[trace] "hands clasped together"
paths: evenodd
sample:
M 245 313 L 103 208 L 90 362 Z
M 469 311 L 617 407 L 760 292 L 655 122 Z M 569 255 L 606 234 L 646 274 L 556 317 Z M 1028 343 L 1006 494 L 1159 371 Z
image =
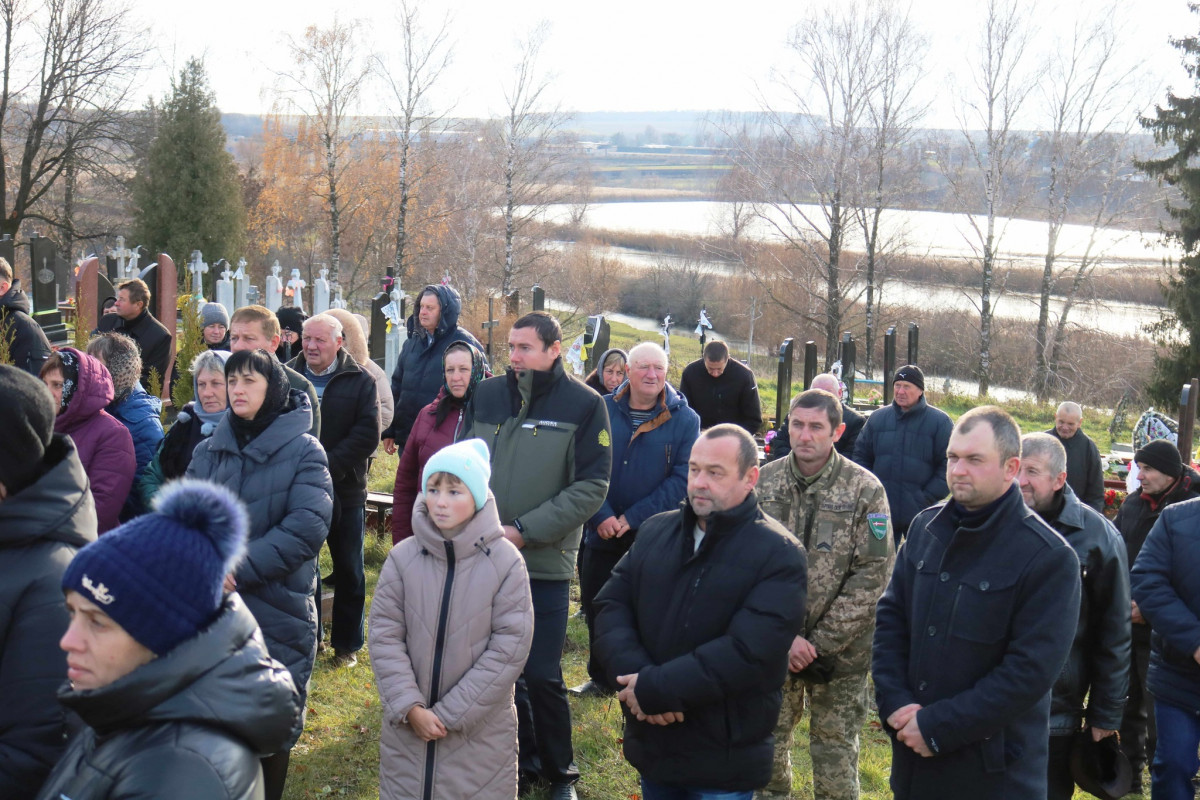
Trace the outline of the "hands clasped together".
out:
M 630 711 L 639 721 L 643 721 L 653 725 L 659 725 L 663 726 L 684 721 L 684 715 L 682 711 L 671 711 L 658 714 L 648 715 L 643 712 L 638 703 L 635 693 L 635 688 L 638 676 L 635 672 L 635 674 L 617 676 L 617 682 L 624 687 L 618 692 L 618 699 L 628 707 Z

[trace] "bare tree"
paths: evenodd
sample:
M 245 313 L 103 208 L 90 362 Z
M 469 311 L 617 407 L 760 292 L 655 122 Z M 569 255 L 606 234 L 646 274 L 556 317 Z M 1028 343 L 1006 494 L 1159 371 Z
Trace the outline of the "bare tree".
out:
M 1068 40 L 1055 43 L 1043 86 L 1043 101 L 1049 116 L 1047 182 L 1045 189 L 1045 217 L 1047 224 L 1047 241 L 1040 288 L 1038 320 L 1034 340 L 1035 347 L 1034 390 L 1040 402 L 1049 400 L 1060 363 L 1053 353 L 1062 351 L 1058 336 L 1065 336 L 1066 317 L 1082 284 L 1097 264 L 1095 226 L 1112 224 L 1127 205 L 1115 202 L 1121 199 L 1120 174 L 1134 120 L 1138 72 L 1124 63 L 1117 35 L 1123 5 L 1113 1 L 1097 13 L 1090 10 L 1072 29 Z M 1092 181 L 1092 232 L 1084 256 L 1060 265 L 1059 238 L 1070 211 L 1086 181 Z M 1061 279 L 1069 279 L 1067 298 L 1051 336 L 1051 294 Z M 1124 135 L 1113 135 L 1110 130 L 1125 128 Z
M 928 42 L 912 23 L 908 9 L 901 9 L 896 2 L 885 2 L 874 6 L 876 17 L 874 26 L 878 51 L 873 91 L 868 95 L 866 104 L 867 160 L 862 169 L 863 183 L 856 211 L 865 246 L 865 375 L 873 378 L 875 346 L 877 336 L 881 282 L 885 274 L 881 268 L 893 244 L 884 237 L 880 228 L 884 212 L 914 187 L 914 172 L 906 167 L 902 151 L 911 144 L 912 134 L 928 107 L 915 99 L 914 94 L 922 74 Z
M 382 58 L 376 60 L 394 99 L 394 115 L 396 123 L 396 156 L 399 161 L 397 187 L 394 273 L 399 280 L 409 277 L 412 231 L 410 200 L 420 189 L 430 167 L 418 161 L 418 144 L 426 155 L 433 152 L 435 146 L 429 134 L 444 121 L 445 114 L 432 114 L 429 107 L 429 94 L 451 62 L 452 50 L 448 37 L 449 17 L 444 18 L 433 28 L 427 30 L 422 26 L 417 7 L 408 0 L 401 0 L 398 13 L 400 53 L 394 68 Z
M 758 215 L 765 225 L 824 274 L 815 300 L 822 310 L 826 339 L 826 369 L 834 358 L 844 313 L 858 268 L 857 262 L 845 263 L 843 249 L 856 221 L 851 205 L 857 195 L 856 183 L 867 143 L 862 132 L 868 116 L 868 98 L 876 91 L 878 50 L 876 39 L 877 19 L 864 2 L 857 1 L 812 11 L 792 32 L 788 43 L 798 65 L 794 74 L 781 77 L 779 82 L 791 106 L 784 111 L 763 100 L 763 130 L 757 146 L 736 148 L 736 159 L 757 184 Z M 781 298 L 769 287 L 764 287 L 777 303 Z
M 980 319 L 976 373 L 981 397 L 990 390 L 992 333 L 995 304 L 993 296 L 1001 288 L 997 283 L 1000 242 L 1004 231 L 999 218 L 1013 215 L 1024 197 L 1022 165 L 1023 140 L 1014 125 L 1037 80 L 1035 75 L 1030 75 L 1025 57 L 1032 33 L 1026 21 L 1030 16 L 1023 0 L 988 0 L 981 37 L 969 66 L 970 78 L 958 108 L 960 129 L 966 155 L 962 161 L 953 160 L 944 147 L 939 159 L 952 195 L 970 228 L 968 241 L 979 259 L 980 281 L 978 298 L 973 297 Z
M 350 152 L 362 134 L 360 121 L 354 117 L 362 90 L 371 73 L 369 59 L 363 51 L 360 26 L 357 22 L 345 23 L 335 18 L 329 29 L 308 26 L 301 41 L 289 38 L 288 47 L 294 66 L 294 71 L 279 74 L 281 95 L 315 129 L 321 150 L 320 183 L 329 218 L 329 239 L 330 267 L 333 278 L 338 278 L 342 257 L 341 248 L 346 216 L 351 215 L 368 199 L 364 196 L 348 197 L 343 191 L 343 179 L 349 166 Z
M 566 148 L 559 135 L 571 116 L 548 98 L 551 79 L 540 71 L 539 54 L 549 32 L 548 23 L 540 23 L 527 39 L 519 43 L 519 59 L 510 83 L 504 89 L 504 116 L 489 126 L 489 134 L 500 163 L 497 176 L 501 198 L 499 202 L 504 228 L 504 248 L 499 285 L 502 294 L 507 295 L 515 288 L 517 278 L 543 254 L 541 248 L 523 235 L 530 224 L 542 216 L 547 207 L 561 199 L 563 171 L 568 161 Z
M 23 220 L 36 219 L 60 229 L 66 239 L 95 234 L 76 229 L 74 207 L 77 193 L 86 180 L 116 176 L 128 159 L 127 115 L 135 82 L 142 69 L 149 40 L 128 8 L 108 0 L 0 0 L 0 25 L 3 29 L 2 72 L 0 79 L 0 184 L 0 232 L 17 238 Z M 49 203 L 55 190 L 63 193 L 63 205 Z

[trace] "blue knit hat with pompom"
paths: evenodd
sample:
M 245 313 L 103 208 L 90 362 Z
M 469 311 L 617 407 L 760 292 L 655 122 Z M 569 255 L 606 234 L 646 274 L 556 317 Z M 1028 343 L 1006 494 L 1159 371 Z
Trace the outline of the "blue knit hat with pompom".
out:
M 223 581 L 244 555 L 248 526 L 246 512 L 235 495 L 223 487 L 202 480 L 183 479 L 165 485 L 154 503 L 155 512 L 133 519 L 79 550 L 63 575 L 62 589 L 75 591 L 99 607 L 137 641 L 160 657 L 207 626 L 216 616 L 223 603 Z

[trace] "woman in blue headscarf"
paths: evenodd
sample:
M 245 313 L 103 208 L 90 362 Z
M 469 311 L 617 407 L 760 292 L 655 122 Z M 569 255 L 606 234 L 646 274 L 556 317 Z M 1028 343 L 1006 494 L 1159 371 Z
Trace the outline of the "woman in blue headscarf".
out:
M 145 475 L 138 487 L 146 507 L 150 507 L 150 501 L 158 492 L 164 482 L 184 476 L 197 445 L 211 435 L 227 410 L 227 399 L 224 369 L 231 352 L 223 350 L 207 350 L 196 356 L 191 365 L 195 400 L 186 404 L 162 441 Z

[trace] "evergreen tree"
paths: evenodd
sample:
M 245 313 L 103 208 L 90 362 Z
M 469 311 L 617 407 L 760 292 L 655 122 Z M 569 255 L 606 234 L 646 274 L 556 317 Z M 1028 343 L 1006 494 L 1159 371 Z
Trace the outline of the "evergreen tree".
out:
M 1153 115 L 1141 118 L 1142 126 L 1150 131 L 1159 147 L 1170 146 L 1176 151 L 1160 158 L 1134 162 L 1147 174 L 1176 189 L 1179 203 L 1167 202 L 1166 209 L 1174 225 L 1163 233 L 1182 248 L 1177 275 L 1171 277 L 1163 288 L 1169 311 L 1152 329 L 1161 347 L 1161 355 L 1156 356 L 1154 376 L 1147 390 L 1154 401 L 1172 409 L 1178 401 L 1182 385 L 1200 374 L 1200 163 L 1196 160 L 1200 152 L 1200 34 L 1169 41 L 1182 55 L 1182 60 L 1196 91 L 1190 96 L 1182 97 L 1168 91 L 1165 106 L 1157 105 Z M 1192 12 L 1200 12 L 1200 4 L 1190 3 Z
M 135 239 L 155 252 L 166 252 L 174 258 L 182 278 L 191 250 L 201 250 L 210 265 L 223 257 L 235 263 L 245 243 L 245 217 L 240 176 L 231 154 L 226 149 L 226 137 L 214 96 L 210 90 L 203 62 L 193 58 L 183 67 L 160 106 L 152 104 L 149 110 L 155 134 L 133 180 Z

